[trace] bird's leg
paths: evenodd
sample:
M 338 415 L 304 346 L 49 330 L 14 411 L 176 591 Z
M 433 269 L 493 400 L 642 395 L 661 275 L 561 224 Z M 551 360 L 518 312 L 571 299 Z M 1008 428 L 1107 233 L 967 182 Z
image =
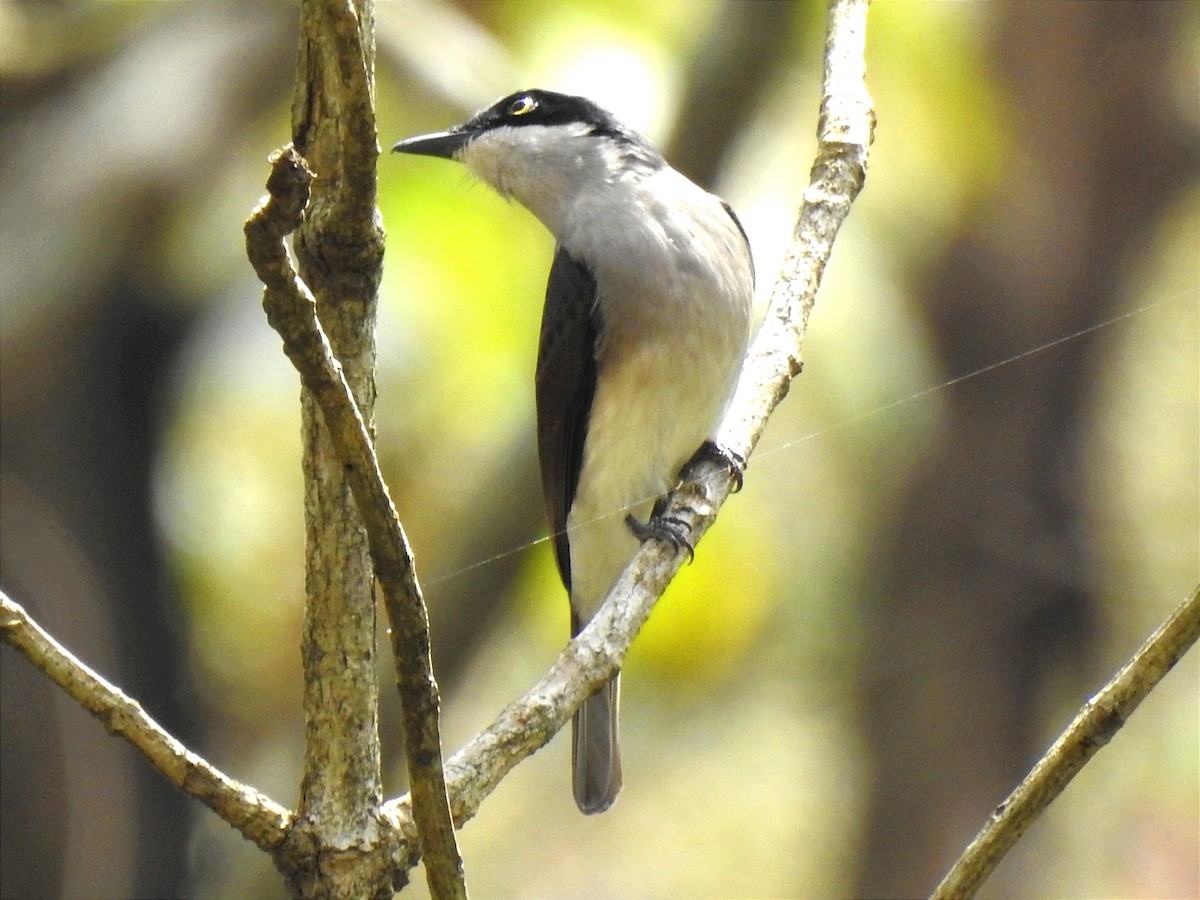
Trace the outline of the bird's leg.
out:
M 647 522 L 643 523 L 630 514 L 625 517 L 626 524 L 637 539 L 642 542 L 655 537 L 671 545 L 675 551 L 686 550 L 690 561 L 694 561 L 694 548 L 690 541 L 690 526 L 681 519 L 663 515 L 668 504 L 668 496 L 657 498 Z M 727 469 L 734 482 L 733 492 L 741 491 L 746 463 L 745 457 L 712 440 L 704 442 L 681 470 L 681 475 L 689 471 L 701 461 L 709 460 Z
M 714 441 L 709 440 L 704 442 L 680 472 L 688 472 L 693 466 L 704 460 L 710 460 L 726 468 L 734 482 L 733 494 L 742 490 L 747 461 L 744 457 L 727 447 Z
M 630 530 L 641 543 L 654 537 L 671 545 L 675 552 L 686 549 L 690 563 L 694 558 L 694 549 L 689 539 L 690 528 L 686 522 L 677 518 L 662 515 L 667 506 L 668 498 L 664 496 L 657 499 L 647 522 L 643 523 L 631 514 L 627 515 L 625 521 Z

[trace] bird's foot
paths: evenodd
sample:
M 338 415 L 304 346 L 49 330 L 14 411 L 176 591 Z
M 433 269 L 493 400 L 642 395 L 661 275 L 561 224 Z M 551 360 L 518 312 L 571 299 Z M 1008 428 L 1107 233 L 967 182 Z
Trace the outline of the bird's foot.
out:
M 686 522 L 674 517 L 661 515 L 666 506 L 665 498 L 660 498 L 656 503 L 648 521 L 643 523 L 631 514 L 626 516 L 626 524 L 637 539 L 641 542 L 656 538 L 670 545 L 675 552 L 686 550 L 689 562 L 694 561 L 694 548 L 689 540 L 690 528 Z
M 726 468 L 734 482 L 733 492 L 737 493 L 742 489 L 747 462 L 744 457 L 727 447 L 714 441 L 709 440 L 704 442 L 685 466 L 684 471 L 688 470 L 696 463 L 705 459 L 710 460 Z

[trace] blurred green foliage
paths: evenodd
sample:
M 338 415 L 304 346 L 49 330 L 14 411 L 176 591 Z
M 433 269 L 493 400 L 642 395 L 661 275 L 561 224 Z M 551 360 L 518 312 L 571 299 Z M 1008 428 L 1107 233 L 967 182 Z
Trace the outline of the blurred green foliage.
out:
M 1002 190 L 1019 137 L 981 47 L 990 19 L 985 5 L 877 2 L 871 12 L 868 75 L 880 122 L 867 184 L 831 260 L 805 349 L 806 366 L 751 461 L 745 485 L 666 596 L 630 654 L 624 695 L 627 789 L 611 814 L 582 819 L 568 799 L 568 759 L 561 739 L 516 770 L 462 834 L 469 883 L 475 896 L 842 896 L 851 889 L 868 777 L 854 720 L 864 551 L 910 469 L 939 427 L 946 397 L 907 284 L 912 257 L 934 257 L 969 209 Z M 532 216 L 469 180 L 457 164 L 385 155 L 380 158 L 380 204 L 388 234 L 379 328 L 378 448 L 432 606 L 499 554 L 520 559 L 506 595 L 473 598 L 508 611 L 444 699 L 448 750 L 460 744 L 542 672 L 567 637 L 566 604 L 542 530 L 526 531 L 481 558 L 461 558 L 461 535 L 510 515 L 487 497 L 533 467 L 532 375 L 544 283 L 554 243 Z M 178 368 L 156 482 L 156 509 L 184 590 L 192 671 L 212 728 L 204 752 L 285 804 L 296 799 L 300 735 L 298 634 L 304 596 L 296 381 L 258 309 L 258 289 L 242 256 L 241 222 L 260 194 L 267 153 L 287 139 L 287 96 L 229 140 L 223 179 L 184 187 L 171 230 L 151 237 L 163 284 L 204 311 Z M 1089 478 L 1110 631 L 1098 658 L 1114 666 L 1182 596 L 1197 575 L 1197 267 L 1200 198 L 1192 187 L 1128 273 L 1127 317 L 1102 330 L 1111 366 L 1097 375 L 1095 448 Z M 383 149 L 406 135 L 445 128 L 509 90 L 536 85 L 589 94 L 665 145 L 689 66 L 722 4 L 668 0 L 380 4 L 379 125 Z M 1020 863 L 1032 896 L 1124 896 L 1177 884 L 1197 866 L 1197 660 L 1194 652 L 1036 830 Z M 779 76 L 730 152 L 717 189 L 739 210 L 756 251 L 760 308 L 765 305 L 807 174 L 819 92 L 818 47 L 807 45 Z M 54 53 L 87 58 L 89 46 L 72 38 L 98 28 L 104 44 L 132 42 L 172 5 L 98 3 L 63 7 L 82 27 L 58 31 L 56 45 L 23 38 L 39 5 L 0 5 L 8 72 Z M 222 897 L 279 895 L 270 862 L 200 809 L 194 893 Z M 412 62 L 428 21 L 509 68 L 474 76 L 485 86 L 468 101 Z M 1082 698 L 1070 696 L 1044 728 L 1047 739 Z M 509 486 L 540 504 L 535 476 Z M 385 744 L 396 747 L 396 720 L 385 716 Z

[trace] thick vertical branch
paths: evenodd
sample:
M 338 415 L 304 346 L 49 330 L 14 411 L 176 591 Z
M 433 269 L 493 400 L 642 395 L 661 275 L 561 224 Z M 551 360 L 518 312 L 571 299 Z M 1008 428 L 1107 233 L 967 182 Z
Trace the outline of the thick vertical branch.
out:
M 409 548 L 373 456 L 373 427 L 376 301 L 382 265 L 383 233 L 375 205 L 378 147 L 373 107 L 373 9 L 370 1 L 310 0 L 303 5 L 302 38 L 293 119 L 293 144 L 317 175 L 305 218 L 294 239 L 300 274 L 315 300 L 317 322 L 308 322 L 295 295 L 268 291 L 268 315 L 287 297 L 312 348 L 320 351 L 326 338 L 341 371 L 333 373 L 317 351 L 306 362 L 288 348 L 304 379 L 303 418 L 308 546 L 306 561 L 307 602 L 304 634 L 305 706 L 308 726 L 301 817 L 314 825 L 320 844 L 361 848 L 382 840 L 378 815 L 381 797 L 375 670 L 373 574 L 380 578 L 389 618 L 403 710 L 409 773 L 416 802 L 414 812 L 431 892 L 436 897 L 463 896 L 466 891 L 442 774 L 437 689 L 432 673 L 427 616 L 413 570 Z M 384 873 L 357 856 L 364 880 L 358 891 L 381 890 Z
M 307 386 L 302 391 L 302 427 L 306 536 L 306 602 L 302 642 L 306 728 L 304 772 L 298 814 L 323 846 L 350 851 L 377 838 L 376 812 L 382 796 L 377 718 L 376 631 L 373 570 L 366 535 L 346 478 L 314 396 Z M 348 202 L 341 190 L 350 160 L 343 152 L 343 123 L 353 120 L 375 128 L 369 102 L 355 104 L 342 86 L 331 32 L 358 28 L 354 18 L 331 3 L 311 0 L 302 4 L 302 30 L 293 115 L 293 140 L 318 175 L 306 216 L 294 240 L 301 277 L 315 296 L 317 313 L 368 429 L 373 431 L 376 296 L 382 267 L 383 237 L 371 195 L 367 203 Z

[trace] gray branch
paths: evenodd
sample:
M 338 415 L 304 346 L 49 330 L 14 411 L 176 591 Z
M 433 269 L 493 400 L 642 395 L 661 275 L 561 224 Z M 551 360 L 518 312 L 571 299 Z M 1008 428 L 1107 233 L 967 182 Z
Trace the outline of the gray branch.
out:
M 818 152 L 780 277 L 776 282 L 766 320 L 749 351 L 735 400 L 721 434 L 722 443 L 748 460 L 770 416 L 801 369 L 800 349 L 820 281 L 839 229 L 864 182 L 874 123 L 872 104 L 865 83 L 866 0 L 833 0 L 830 5 L 825 57 L 824 93 L 818 130 Z M 471 742 L 446 762 L 447 780 L 455 820 L 460 824 L 475 814 L 481 802 L 520 761 L 547 743 L 568 720 L 576 707 L 617 672 L 632 641 L 683 562 L 687 552 L 657 539 L 643 544 L 592 621 L 566 647 L 548 673 Z M 720 464 L 704 458 L 684 471 L 664 514 L 687 525 L 694 545 L 711 526 L 721 505 L 736 486 L 736 476 Z M 411 833 L 407 796 L 384 806 L 404 832 Z
M 146 713 L 142 706 L 81 662 L 38 625 L 19 604 L 0 591 L 0 637 L 24 655 L 36 667 L 103 724 L 107 731 L 130 742 L 169 782 L 189 796 L 199 800 L 256 845 L 273 854 L 284 844 L 294 821 L 293 813 L 259 792 L 228 777 L 176 740 Z
M 290 146 L 274 156 L 268 201 L 257 209 L 246 225 L 248 254 L 265 288 L 263 302 L 270 325 L 282 336 L 285 351 L 320 410 L 366 529 L 371 555 L 388 612 L 403 709 L 410 779 L 418 799 L 416 820 L 422 851 L 443 863 L 428 868 L 433 896 L 464 896 L 462 868 L 446 798 L 438 723 L 438 697 L 429 650 L 428 621 L 415 575 L 409 545 L 381 473 L 366 426 L 340 366 L 320 325 L 313 296 L 292 268 L 282 238 L 299 224 L 313 175 Z
M 389 620 L 419 841 L 431 893 L 436 897 L 465 897 L 464 876 L 446 796 L 441 756 L 438 693 L 432 670 L 427 613 L 414 572 L 410 547 L 380 472 L 373 446 L 375 315 L 383 252 L 383 233 L 375 203 L 378 145 L 374 110 L 373 0 L 306 0 L 301 6 L 301 38 L 292 115 L 293 142 L 273 157 L 267 198 L 246 223 L 247 252 L 265 286 L 263 306 L 302 382 L 306 525 L 306 608 L 303 653 L 305 670 L 306 756 L 299 814 L 321 852 L 340 854 L 339 892 L 377 895 L 403 880 L 403 871 L 385 864 L 394 838 L 377 818 L 382 797 L 377 719 L 374 579 L 378 580 Z M 305 894 L 322 873 L 300 859 L 295 866 L 282 865 L 296 894 Z M 294 232 L 298 274 L 282 240 Z
M 1200 585 L 1147 640 L 1106 686 L 1086 703 L 1067 728 L 1014 791 L 997 808 L 933 893 L 932 900 L 955 900 L 972 897 L 1027 829 L 1094 755 L 1114 737 L 1140 703 L 1200 637 Z

